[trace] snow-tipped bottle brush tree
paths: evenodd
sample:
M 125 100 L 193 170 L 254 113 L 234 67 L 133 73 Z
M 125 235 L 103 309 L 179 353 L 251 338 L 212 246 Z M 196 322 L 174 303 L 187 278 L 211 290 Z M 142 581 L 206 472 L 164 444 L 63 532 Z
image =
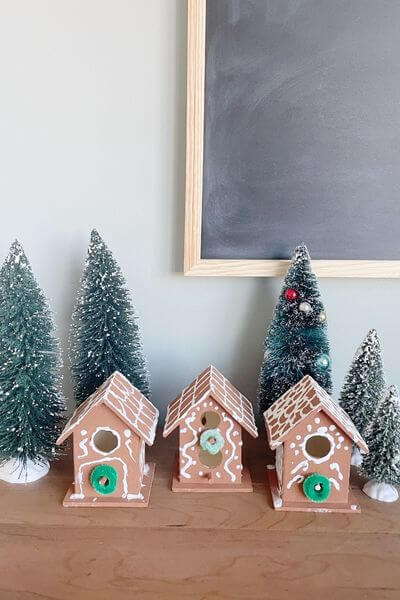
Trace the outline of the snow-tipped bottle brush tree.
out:
M 331 379 L 331 364 L 327 334 L 327 318 L 321 299 L 316 278 L 311 269 L 310 255 L 304 244 L 296 248 L 292 261 L 287 273 L 275 312 L 264 343 L 264 357 L 260 373 L 259 396 L 259 405 L 261 414 L 267 409 L 283 394 L 304 376 L 310 375 L 330 394 L 332 386 Z
M 65 404 L 61 389 L 61 366 L 58 342 L 54 336 L 53 320 L 45 297 L 36 281 L 29 263 L 21 245 L 16 241 L 12 245 L 9 253 L 0 271 L 0 478 L 13 483 L 26 483 L 40 478 L 48 472 L 49 461 L 56 456 L 55 442 L 62 428 Z
M 345 379 L 339 400 L 341 406 L 350 417 L 362 436 L 366 434 L 367 429 L 373 418 L 379 401 L 385 389 L 385 380 L 381 346 L 379 338 L 375 329 L 371 329 L 357 350 Z M 362 457 L 357 447 L 353 450 L 352 465 L 358 466 L 362 463 Z
M 148 398 L 150 394 L 150 381 L 143 350 L 139 328 L 129 292 L 120 268 L 98 232 L 93 229 L 81 284 L 72 318 L 70 357 L 75 389 L 75 396 L 78 405 L 90 395 L 117 369 Z
M 377 406 L 373 421 L 368 429 L 365 440 L 369 449 L 369 454 L 364 457 L 361 467 L 361 472 L 370 479 L 364 486 L 363 491 L 372 498 L 386 502 L 392 502 L 398 500 L 398 492 L 395 486 L 400 485 L 400 401 L 397 387 L 392 385 L 384 393 Z

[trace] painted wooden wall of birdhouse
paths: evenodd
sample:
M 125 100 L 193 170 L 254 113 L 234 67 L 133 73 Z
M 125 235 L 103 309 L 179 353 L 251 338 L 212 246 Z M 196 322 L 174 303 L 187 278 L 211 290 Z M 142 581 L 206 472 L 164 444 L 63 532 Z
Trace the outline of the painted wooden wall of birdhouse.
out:
M 218 404 L 210 394 L 204 401 L 188 413 L 180 425 L 179 438 L 179 481 L 191 483 L 241 484 L 243 467 L 242 458 L 242 428 L 226 410 Z M 223 447 L 215 456 L 209 453 L 200 446 L 200 439 L 203 433 L 208 430 L 218 430 L 224 440 Z
M 329 498 L 325 501 L 332 503 L 346 503 L 348 499 L 351 454 L 352 448 L 352 441 L 344 431 L 334 423 L 332 419 L 321 410 L 305 419 L 289 433 L 283 445 L 282 481 L 281 485 L 283 502 L 310 502 L 303 490 L 303 483 L 306 477 L 314 473 L 321 474 L 329 480 L 331 485 Z
M 105 405 L 101 404 L 88 413 L 75 429 L 73 433 L 74 475 L 74 482 L 76 498 L 91 498 L 99 495 L 92 486 L 90 479 L 91 472 L 98 465 L 110 465 L 118 471 L 118 480 L 116 490 L 109 497 L 133 498 L 140 494 L 145 461 L 145 447 L 144 442 L 138 435 L 125 425 L 121 419 Z

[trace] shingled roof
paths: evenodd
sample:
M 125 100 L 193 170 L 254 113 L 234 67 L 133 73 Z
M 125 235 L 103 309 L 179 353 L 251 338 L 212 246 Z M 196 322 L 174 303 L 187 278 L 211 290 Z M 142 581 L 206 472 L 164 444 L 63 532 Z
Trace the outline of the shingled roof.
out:
M 311 376 L 306 375 L 275 402 L 264 414 L 264 419 L 270 446 L 272 450 L 282 443 L 290 432 L 305 418 L 321 409 L 329 415 L 332 419 L 352 440 L 364 453 L 368 453 L 368 448 L 360 434 L 347 414 L 326 392 Z
M 154 441 L 159 412 L 149 400 L 123 376 L 120 372 L 116 371 L 85 401 L 77 408 L 71 418 L 66 425 L 62 433 L 56 442 L 58 445 L 68 438 L 78 424 L 82 422 L 91 411 L 101 404 L 104 404 L 113 412 L 132 430 L 149 445 L 152 445 Z
M 188 412 L 201 402 L 210 394 L 248 433 L 254 437 L 258 436 L 253 409 L 251 402 L 236 389 L 215 367 L 211 365 L 196 377 L 194 381 L 188 385 L 176 399 L 169 404 L 163 434 L 165 438 L 177 427 L 186 416 Z

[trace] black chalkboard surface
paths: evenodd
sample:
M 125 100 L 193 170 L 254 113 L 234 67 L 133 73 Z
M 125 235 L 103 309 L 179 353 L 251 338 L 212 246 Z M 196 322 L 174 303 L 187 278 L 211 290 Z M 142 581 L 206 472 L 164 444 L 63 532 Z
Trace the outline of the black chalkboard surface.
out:
M 202 190 L 201 259 L 287 259 L 296 245 L 305 241 L 314 259 L 400 260 L 400 0 L 208 0 L 206 4 L 203 182 Z

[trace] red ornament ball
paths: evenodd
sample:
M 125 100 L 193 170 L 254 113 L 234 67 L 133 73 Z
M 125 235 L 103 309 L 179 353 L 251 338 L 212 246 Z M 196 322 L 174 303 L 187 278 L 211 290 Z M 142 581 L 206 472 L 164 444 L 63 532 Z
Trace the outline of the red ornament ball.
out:
M 297 299 L 299 295 L 297 291 L 295 289 L 289 288 L 285 290 L 285 296 L 286 300 L 291 301 L 293 301 Z

